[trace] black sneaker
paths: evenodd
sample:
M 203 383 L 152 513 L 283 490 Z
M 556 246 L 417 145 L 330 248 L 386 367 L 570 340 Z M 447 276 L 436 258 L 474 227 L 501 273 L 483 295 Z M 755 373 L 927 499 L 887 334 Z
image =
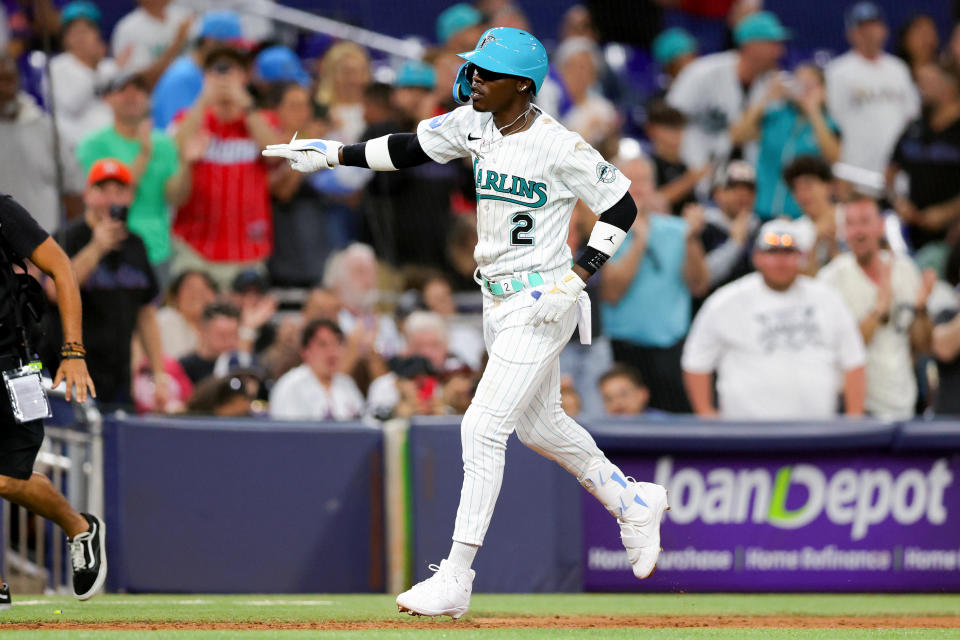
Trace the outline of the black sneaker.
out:
M 73 585 L 74 597 L 80 600 L 86 600 L 97 594 L 103 587 L 107 573 L 107 561 L 105 549 L 105 528 L 101 520 L 93 515 L 82 513 L 90 525 L 90 529 L 74 537 L 68 544 L 73 570 Z
M 12 605 L 12 600 L 10 591 L 9 586 L 4 582 L 0 588 L 0 610 L 10 609 Z

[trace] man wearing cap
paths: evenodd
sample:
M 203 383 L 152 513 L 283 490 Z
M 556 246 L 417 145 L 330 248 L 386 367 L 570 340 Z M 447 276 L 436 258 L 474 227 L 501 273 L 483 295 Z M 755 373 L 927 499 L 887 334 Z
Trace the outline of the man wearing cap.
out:
M 304 87 L 310 87 L 311 81 L 309 74 L 305 71 L 299 58 L 293 50 L 285 46 L 277 45 L 263 49 L 257 54 L 253 66 L 253 81 L 266 88 L 289 83 L 296 83 Z
M 50 62 L 48 92 L 52 99 L 53 114 L 57 121 L 60 133 L 68 143 L 75 145 L 86 135 L 107 125 L 113 120 L 110 108 L 101 100 L 97 90 L 103 81 L 117 71 L 117 65 L 113 59 L 106 57 L 106 45 L 101 37 L 100 25 L 101 14 L 97 6 L 86 0 L 76 0 L 65 7 L 61 14 L 61 36 L 64 52 L 53 57 Z
M 750 260 L 750 246 L 760 222 L 754 212 L 756 196 L 756 172 L 749 163 L 742 161 L 733 161 L 720 171 L 713 190 L 714 206 L 706 208 L 704 214 L 705 226 L 701 237 L 706 253 L 711 291 L 731 282 L 753 270 Z
M 77 163 L 72 146 L 66 143 L 61 136 L 59 159 L 52 152 L 54 145 L 53 129 L 50 116 L 39 107 L 33 97 L 20 89 L 20 77 L 16 61 L 13 57 L 0 54 L 0 150 L 0 192 L 8 193 L 24 206 L 49 234 L 61 225 L 61 200 L 57 182 L 57 159 L 63 172 L 63 204 L 69 216 L 82 212 L 83 206 L 80 196 L 84 185 L 84 177 Z
M 137 0 L 138 7 L 117 22 L 111 38 L 111 48 L 123 71 L 140 73 L 146 81 L 148 87 L 152 87 L 167 68 L 182 52 L 188 41 L 193 21 L 193 14 L 190 9 L 167 0 Z
M 484 29 L 485 18 L 483 14 L 468 3 L 461 2 L 451 6 L 439 14 L 436 25 L 437 35 L 437 42 L 447 51 L 454 53 L 464 51 L 473 47 Z
M 106 158 L 116 158 L 130 167 L 134 197 L 130 207 L 128 227 L 142 239 L 146 245 L 150 261 L 163 285 L 167 280 L 171 248 L 170 206 L 178 206 L 188 199 L 191 189 L 192 166 L 204 151 L 204 139 L 200 137 L 193 138 L 179 151 L 169 136 L 153 128 L 149 116 L 149 94 L 145 78 L 140 75 L 121 72 L 107 83 L 104 89 L 104 100 L 114 112 L 114 123 L 83 138 L 77 150 L 77 157 L 87 172 L 96 161 Z
M 761 226 L 752 256 L 758 271 L 721 288 L 709 297 L 695 319 L 684 349 L 682 363 L 688 396 L 695 412 L 700 416 L 745 420 L 812 420 L 833 418 L 837 412 L 837 391 L 842 388 L 844 413 L 851 417 L 864 413 L 864 345 L 856 324 L 839 295 L 830 286 L 799 274 L 802 258 L 793 221 L 773 220 Z M 712 376 L 716 371 L 718 402 L 714 404 Z
M 667 96 L 667 101 L 690 118 L 683 145 L 683 159 L 688 166 L 701 167 L 711 160 L 723 161 L 733 150 L 729 129 L 739 120 L 747 106 L 765 95 L 771 71 L 775 70 L 784 52 L 783 42 L 791 36 L 774 14 L 764 11 L 747 15 L 734 26 L 734 39 L 739 50 L 722 52 L 701 57 L 688 65 L 677 77 Z
M 434 115 L 433 110 L 434 104 L 430 98 L 436 86 L 435 70 L 429 65 L 419 61 L 408 61 L 398 69 L 391 97 L 392 105 L 398 112 L 408 130 L 414 130 L 417 123 Z
M 675 80 L 682 70 L 697 58 L 698 43 L 694 37 L 684 29 L 679 27 L 672 27 L 661 32 L 654 40 L 652 44 L 652 51 L 654 59 L 663 73 L 661 81 L 664 89 L 669 90 Z
M 279 136 L 274 117 L 256 109 L 247 87 L 249 59 L 245 51 L 227 46 L 221 46 L 208 53 L 204 61 L 204 84 L 200 97 L 190 109 L 179 113 L 172 125 L 178 146 L 183 150 L 194 138 L 203 137 L 209 140 L 202 157 L 193 166 L 193 184 L 190 196 L 177 211 L 173 227 L 174 236 L 172 272 L 177 273 L 187 269 L 198 269 L 208 272 L 225 290 L 238 272 L 251 268 L 261 269 L 272 250 L 272 213 L 266 163 L 259 152 L 267 146 L 278 142 Z
M 188 54 L 179 57 L 167 68 L 154 87 L 151 112 L 155 127 L 165 129 L 180 111 L 191 106 L 201 93 L 204 83 L 204 75 L 201 67 L 207 55 L 213 50 L 226 44 L 243 45 L 243 34 L 239 17 L 236 13 L 226 10 L 217 10 L 204 13 L 194 49 Z
M 133 197 L 131 170 L 117 159 L 103 159 L 94 162 L 88 174 L 84 200 L 86 208 L 83 217 L 57 232 L 57 239 L 71 260 L 81 291 L 88 366 L 97 389 L 98 400 L 109 407 L 130 405 L 131 381 L 131 340 L 135 334 L 139 337 L 157 381 L 165 377 L 161 339 L 153 304 L 159 290 L 143 241 L 127 228 L 127 212 Z M 166 406 L 166 384 L 156 384 L 156 406 Z
M 912 82 L 909 69 L 902 60 L 883 51 L 889 33 L 880 7 L 870 2 L 858 2 L 848 10 L 845 21 L 847 37 L 851 45 L 851 50 L 833 60 L 825 69 L 828 110 L 839 126 L 843 135 L 841 162 L 881 174 L 886 170 L 894 145 L 907 123 L 919 114 L 919 98 Z

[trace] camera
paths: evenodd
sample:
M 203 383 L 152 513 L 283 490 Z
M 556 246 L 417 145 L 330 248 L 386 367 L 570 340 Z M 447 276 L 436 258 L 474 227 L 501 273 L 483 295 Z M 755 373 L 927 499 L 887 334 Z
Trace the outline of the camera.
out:
M 112 219 L 125 223 L 128 221 L 129 207 L 125 205 L 114 204 L 109 206 L 109 214 Z

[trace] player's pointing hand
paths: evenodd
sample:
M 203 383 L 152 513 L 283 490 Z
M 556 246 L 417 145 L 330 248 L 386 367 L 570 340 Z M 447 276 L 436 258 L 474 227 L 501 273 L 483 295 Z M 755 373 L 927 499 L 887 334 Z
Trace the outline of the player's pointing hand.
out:
M 308 173 L 325 169 L 330 169 L 339 164 L 339 151 L 343 145 L 339 142 L 331 140 L 315 139 L 297 139 L 295 133 L 290 143 L 269 145 L 261 152 L 264 157 L 279 157 L 287 159 L 292 169 L 302 173 Z

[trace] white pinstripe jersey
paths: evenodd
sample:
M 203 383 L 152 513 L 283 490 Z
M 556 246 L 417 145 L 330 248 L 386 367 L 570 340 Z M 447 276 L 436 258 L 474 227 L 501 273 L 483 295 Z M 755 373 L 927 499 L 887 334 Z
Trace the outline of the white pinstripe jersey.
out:
M 544 272 L 570 265 L 571 253 L 567 243 L 570 219 L 576 200 L 581 199 L 597 216 L 617 203 L 628 190 L 630 182 L 579 135 L 566 129 L 552 116 L 542 113 L 527 130 L 503 137 L 497 129 L 491 113 L 479 113 L 468 105 L 418 124 L 418 140 L 428 156 L 438 162 L 445 163 L 455 158 L 472 157 L 477 200 L 478 242 L 474 256 L 482 274 L 489 279 L 499 279 L 526 272 Z

